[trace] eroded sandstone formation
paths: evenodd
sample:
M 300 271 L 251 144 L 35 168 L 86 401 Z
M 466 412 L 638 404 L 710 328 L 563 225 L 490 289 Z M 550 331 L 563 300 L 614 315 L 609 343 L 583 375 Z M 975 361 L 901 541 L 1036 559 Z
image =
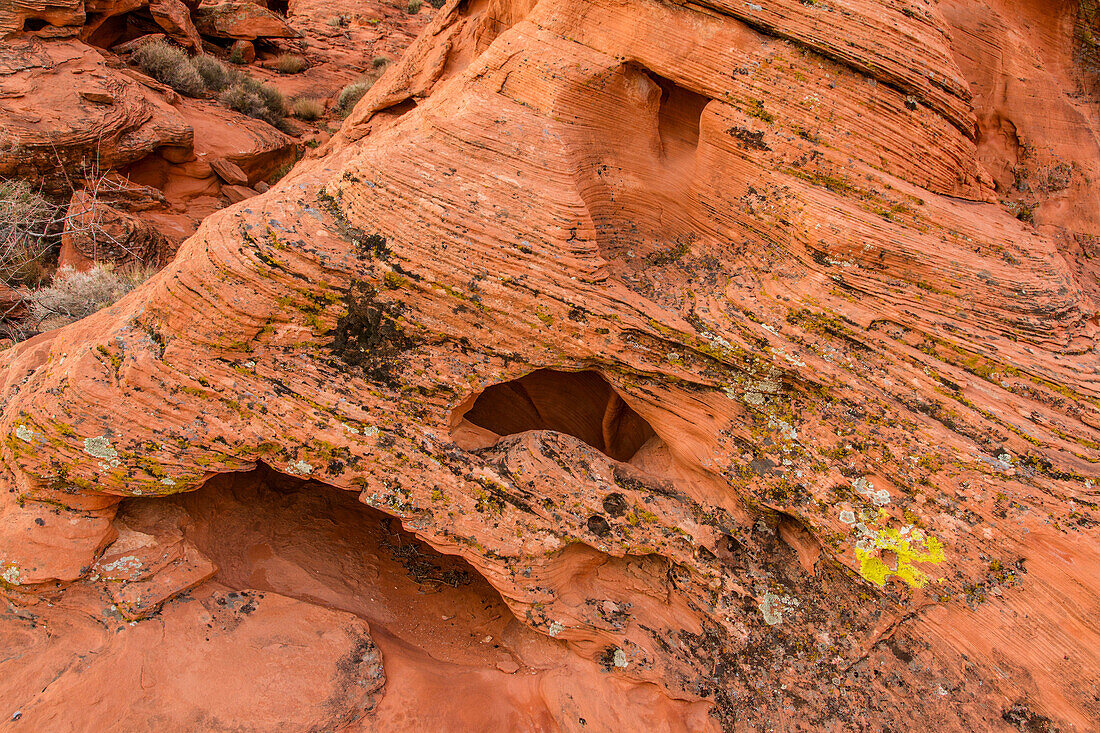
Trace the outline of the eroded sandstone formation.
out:
M 802 729 L 1091 730 L 1100 722 L 1096 485 L 1100 447 L 1095 238 L 1099 230 L 1097 108 L 1075 66 L 1077 6 L 1020 1 L 675 3 L 652 0 L 453 0 L 357 107 L 337 136 L 268 192 L 208 217 L 162 273 L 112 308 L 5 351 L 2 382 L 5 485 L 0 504 L 4 700 L 12 728 L 124 719 L 132 727 L 291 729 Z M 241 679 L 241 667 L 264 669 L 303 704 L 286 713 L 255 678 Z M 120 669 L 105 696 L 102 676 L 65 670 L 76 657 Z M 196 695 L 194 674 L 208 684 L 233 680 L 233 694 Z M 92 691 L 102 703 L 73 713 L 67 703 Z
M 0 46 L 0 109 L 6 126 L 0 133 L 0 175 L 35 180 L 48 191 L 61 192 L 92 171 L 103 172 L 131 164 L 164 147 L 191 147 L 194 133 L 174 107 L 140 83 L 105 65 L 103 56 L 93 48 L 74 40 L 46 42 L 30 36 L 4 41 Z

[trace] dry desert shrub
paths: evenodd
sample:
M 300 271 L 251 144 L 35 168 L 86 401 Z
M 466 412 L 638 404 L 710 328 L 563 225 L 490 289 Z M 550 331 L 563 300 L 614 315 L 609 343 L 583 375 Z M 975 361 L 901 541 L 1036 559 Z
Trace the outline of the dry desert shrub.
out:
M 309 65 L 305 58 L 298 55 L 285 53 L 276 57 L 274 66 L 278 72 L 285 74 L 297 74 L 307 69 Z
M 117 301 L 155 273 L 157 268 L 150 266 L 134 266 L 118 268 L 98 265 L 84 273 L 67 266 L 58 270 L 50 286 L 40 288 L 31 292 L 30 299 L 32 315 L 40 322 L 49 321 L 51 327 L 57 327 L 83 318 Z
M 20 181 L 0 181 L 0 281 L 10 287 L 26 284 L 37 284 L 44 276 L 44 259 L 63 221 L 61 208 L 39 195 L 28 183 Z
M 201 55 L 189 60 L 202 79 L 206 89 L 215 92 L 220 92 L 233 83 L 242 75 L 239 71 L 227 68 L 224 63 L 210 55 Z
M 365 79 L 345 86 L 338 95 L 336 110 L 341 117 L 347 116 L 351 111 L 355 105 L 369 90 L 374 83 L 374 79 Z
M 144 72 L 182 94 L 194 97 L 200 96 L 206 89 L 203 77 L 193 64 L 187 53 L 180 48 L 164 41 L 155 41 L 141 46 L 133 52 L 132 58 Z
M 219 100 L 229 108 L 251 117 L 263 120 L 280 129 L 284 129 L 287 110 L 286 98 L 275 87 L 261 82 L 251 77 L 242 75 L 230 86 L 221 93 Z
M 228 107 L 248 116 L 263 120 L 280 129 L 286 128 L 287 103 L 282 93 L 272 85 L 263 83 L 209 55 L 190 57 L 180 48 L 162 40 L 146 44 L 135 50 L 132 57 L 142 70 L 181 93 L 191 96 L 199 96 L 207 92 L 220 93 L 219 100 Z

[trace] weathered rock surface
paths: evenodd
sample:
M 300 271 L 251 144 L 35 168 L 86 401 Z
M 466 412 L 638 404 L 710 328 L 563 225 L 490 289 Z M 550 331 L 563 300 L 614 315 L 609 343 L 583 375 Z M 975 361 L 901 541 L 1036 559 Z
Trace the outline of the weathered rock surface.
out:
M 71 191 L 75 181 L 133 163 L 163 146 L 191 146 L 192 130 L 176 110 L 145 86 L 106 66 L 101 53 L 76 40 L 44 42 L 31 37 L 0 43 L 0 118 L 5 122 L 0 134 L 0 177 L 31 178 L 53 192 Z
M 82 272 L 97 264 L 126 265 L 144 265 L 159 268 L 171 260 L 176 247 L 149 223 L 108 203 L 109 198 L 84 189 L 73 194 L 67 210 L 59 257 L 59 266 L 69 266 Z
M 7 706 L 18 700 L 19 707 L 6 713 L 4 727 L 35 729 L 98 729 L 106 723 L 127 731 L 166 727 L 175 730 L 304 730 L 315 724 L 330 730 L 373 708 L 385 679 L 380 658 L 365 622 L 353 615 L 270 593 L 238 592 L 209 583 L 187 597 L 168 604 L 153 620 L 131 624 L 118 614 L 102 590 L 81 586 L 68 590 L 60 604 L 9 607 L 0 612 L 4 667 L 18 664 L 20 676 L 5 675 L 0 685 Z M 72 664 L 78 654 L 82 664 Z
M 275 13 L 263 6 L 246 0 L 230 0 L 215 4 L 203 4 L 198 7 L 194 15 L 195 26 L 201 34 L 218 38 L 245 40 L 254 40 L 260 38 L 297 38 L 302 35 Z
M 317 705 L 274 709 L 302 728 L 413 730 L 432 728 L 812 729 L 1093 730 L 1100 722 L 1100 579 L 1096 483 L 1100 478 L 1100 379 L 1095 266 L 1081 240 L 1095 232 L 1098 113 L 1093 100 L 1073 96 L 1072 7 L 1011 2 L 664 3 L 646 0 L 450 2 L 322 149 L 267 192 L 209 217 L 166 269 L 115 307 L 7 350 L 1 377 L 6 492 L 0 492 L 0 571 L 10 606 L 0 628 L 29 649 L 44 643 L 25 619 L 65 629 L 49 653 L 7 656 L 0 671 L 13 712 L 47 723 L 67 719 L 64 702 L 98 688 L 95 673 L 44 683 L 89 647 L 125 650 L 155 632 L 163 655 L 194 641 L 213 666 L 203 679 L 240 679 L 221 660 L 254 658 L 248 642 L 200 631 L 219 592 L 296 599 L 292 617 L 257 621 L 255 634 L 289 628 L 310 652 L 321 629 L 351 628 L 282 682 L 332 681 L 334 662 L 371 624 L 387 683 L 341 701 L 339 717 Z M 198 720 L 184 655 L 148 680 L 130 653 L 105 704 L 71 714 L 78 724 L 117 720 L 131 699 L 162 700 L 176 726 Z M 265 692 L 251 687 L 206 702 L 221 725 L 275 729 Z M 141 620 L 112 639 L 69 619 L 100 611 L 130 581 Z M 92 568 L 131 549 L 144 576 L 106 579 Z M 1018 183 L 1061 157 L 1071 168 L 1025 190 Z M 459 564 L 407 546 L 383 515 Z M 364 678 L 380 680 L 376 656 L 363 655 Z M 441 600 L 417 598 L 425 584 L 440 586 Z M 492 650 L 458 643 L 483 633 Z
M 76 35 L 86 20 L 84 0 L 4 0 L 0 5 L 0 39 L 5 39 L 21 32 L 26 32 L 45 37 L 64 37 Z

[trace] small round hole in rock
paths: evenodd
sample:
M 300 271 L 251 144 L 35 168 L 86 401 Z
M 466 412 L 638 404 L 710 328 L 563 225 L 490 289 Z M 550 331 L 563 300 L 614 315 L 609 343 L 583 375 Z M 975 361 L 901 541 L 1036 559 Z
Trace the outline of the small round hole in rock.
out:
M 602 516 L 597 514 L 589 517 L 587 524 L 589 531 L 598 536 L 605 536 L 610 533 L 611 528 L 607 520 Z
M 616 492 L 606 495 L 603 501 L 603 508 L 610 516 L 615 517 L 621 516 L 626 512 L 627 504 L 624 496 L 621 493 Z

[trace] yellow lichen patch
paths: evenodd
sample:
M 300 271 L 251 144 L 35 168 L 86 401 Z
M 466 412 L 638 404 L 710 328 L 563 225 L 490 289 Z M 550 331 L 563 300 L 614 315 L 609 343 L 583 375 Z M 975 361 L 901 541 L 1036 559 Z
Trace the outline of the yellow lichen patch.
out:
M 922 587 L 928 583 L 928 577 L 915 567 L 914 563 L 941 563 L 944 559 L 944 550 L 941 542 L 935 537 L 920 530 L 913 530 L 908 536 L 904 536 L 898 529 L 886 528 L 879 531 L 875 539 L 876 550 L 892 552 L 896 558 L 896 570 L 889 567 L 880 556 L 880 552 L 863 550 L 857 547 L 856 554 L 860 562 L 860 573 L 863 578 L 877 585 L 884 585 L 889 576 L 896 576 L 912 587 Z M 924 550 L 920 549 L 920 544 L 924 544 Z

